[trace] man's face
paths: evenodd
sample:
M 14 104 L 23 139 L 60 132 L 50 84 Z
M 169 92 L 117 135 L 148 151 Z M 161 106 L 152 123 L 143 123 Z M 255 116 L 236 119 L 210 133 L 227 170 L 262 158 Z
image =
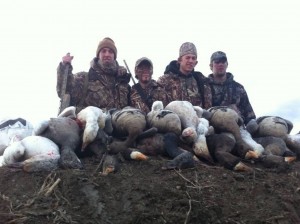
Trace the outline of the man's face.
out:
M 212 72 L 214 76 L 222 76 L 226 74 L 226 69 L 227 71 L 228 64 L 227 60 L 223 59 L 219 59 L 221 60 L 214 60 L 210 65 Z
M 101 62 L 105 65 L 109 65 L 113 63 L 114 59 L 114 54 L 113 50 L 112 50 L 109 48 L 102 48 L 100 52 L 99 53 L 99 58 Z
M 197 56 L 193 54 L 186 54 L 179 58 L 178 63 L 179 61 L 180 66 L 180 70 L 183 74 L 187 74 L 193 71 L 198 62 L 197 60 Z
M 141 66 L 140 64 L 136 70 L 136 73 L 138 77 L 139 82 L 143 83 L 147 83 L 150 82 L 152 74 L 151 76 L 151 69 L 150 65 L 146 64 L 141 64 Z

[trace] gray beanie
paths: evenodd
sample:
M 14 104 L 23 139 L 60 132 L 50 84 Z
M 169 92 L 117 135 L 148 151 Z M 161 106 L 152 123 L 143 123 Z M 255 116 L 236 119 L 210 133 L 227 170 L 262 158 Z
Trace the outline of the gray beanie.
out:
M 193 43 L 189 42 L 186 42 L 182 44 L 179 51 L 179 57 L 183 56 L 187 54 L 192 54 L 196 56 L 197 58 L 197 51 L 196 47 Z

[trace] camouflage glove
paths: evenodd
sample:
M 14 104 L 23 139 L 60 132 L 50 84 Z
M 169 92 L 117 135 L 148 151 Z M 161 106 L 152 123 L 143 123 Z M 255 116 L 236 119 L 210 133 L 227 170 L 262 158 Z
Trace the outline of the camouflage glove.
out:
M 127 69 L 125 67 L 121 66 L 119 66 L 117 77 L 118 80 L 122 82 L 128 83 L 130 82 L 130 78 L 131 76 L 128 72 L 127 74 Z
M 127 69 L 123 66 L 119 66 L 118 71 L 118 76 L 123 76 L 127 74 Z

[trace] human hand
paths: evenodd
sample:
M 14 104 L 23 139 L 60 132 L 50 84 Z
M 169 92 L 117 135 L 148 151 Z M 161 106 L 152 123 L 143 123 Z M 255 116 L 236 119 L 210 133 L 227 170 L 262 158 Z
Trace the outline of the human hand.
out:
M 62 60 L 63 64 L 67 64 L 67 63 L 71 64 L 72 59 L 73 61 L 74 56 L 71 56 L 70 53 L 67 53 L 66 55 L 62 57 Z
M 123 66 L 119 66 L 118 72 L 118 76 L 122 76 L 126 74 L 127 74 L 127 69 L 124 67 Z

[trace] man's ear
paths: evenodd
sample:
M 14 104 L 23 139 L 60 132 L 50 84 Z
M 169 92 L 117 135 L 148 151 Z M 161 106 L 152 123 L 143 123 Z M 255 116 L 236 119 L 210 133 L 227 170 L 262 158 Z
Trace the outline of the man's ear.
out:
M 213 68 L 213 67 L 212 63 L 209 64 L 211 71 Z
M 182 61 L 182 57 L 179 57 L 177 60 L 178 64 L 179 63 Z

